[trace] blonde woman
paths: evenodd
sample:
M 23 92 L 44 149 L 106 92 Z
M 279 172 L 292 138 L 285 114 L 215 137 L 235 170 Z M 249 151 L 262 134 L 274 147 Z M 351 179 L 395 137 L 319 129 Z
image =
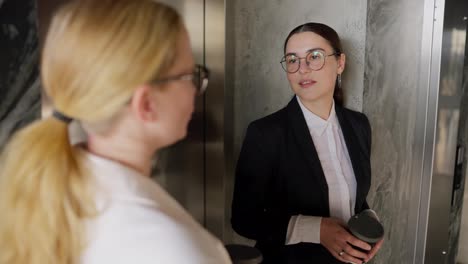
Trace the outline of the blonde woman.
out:
M 18 132 L 8 144 L 2 155 L 0 195 L 0 264 L 109 263 L 231 263 L 222 244 L 205 230 L 172 198 L 159 186 L 149 178 L 152 155 L 159 149 L 184 138 L 194 105 L 194 96 L 207 86 L 207 70 L 194 64 L 187 33 L 179 15 L 167 6 L 148 0 L 79 0 L 65 5 L 54 16 L 43 53 L 41 71 L 44 88 L 52 100 L 55 109 L 52 116 L 36 122 Z M 86 132 L 88 140 L 83 145 L 71 146 L 67 125 L 73 120 L 80 123 Z

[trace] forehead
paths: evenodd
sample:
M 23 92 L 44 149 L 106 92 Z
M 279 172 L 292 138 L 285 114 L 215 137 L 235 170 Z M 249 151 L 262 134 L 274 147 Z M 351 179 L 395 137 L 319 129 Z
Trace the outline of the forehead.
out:
M 315 33 L 311 32 L 301 32 L 291 36 L 286 46 L 286 53 L 295 53 L 299 55 L 301 54 L 305 54 L 308 50 L 313 49 L 322 49 L 326 51 L 331 51 L 332 47 L 326 39 Z
M 185 59 L 188 60 L 193 61 L 193 57 L 191 45 L 189 36 L 187 31 L 184 29 L 183 31 L 179 33 L 179 40 L 177 44 L 178 54 L 181 59 Z
M 172 67 L 169 71 L 169 73 L 178 74 L 182 72 L 186 72 L 193 69 L 194 60 L 192 51 L 189 37 L 187 32 L 184 30 L 180 33 L 176 48 L 176 58 Z

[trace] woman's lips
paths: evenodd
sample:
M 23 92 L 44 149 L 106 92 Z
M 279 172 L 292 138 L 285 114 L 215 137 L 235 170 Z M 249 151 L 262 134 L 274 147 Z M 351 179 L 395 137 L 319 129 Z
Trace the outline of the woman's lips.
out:
M 313 80 L 303 80 L 299 82 L 299 84 L 302 88 L 306 88 L 311 87 L 317 82 Z

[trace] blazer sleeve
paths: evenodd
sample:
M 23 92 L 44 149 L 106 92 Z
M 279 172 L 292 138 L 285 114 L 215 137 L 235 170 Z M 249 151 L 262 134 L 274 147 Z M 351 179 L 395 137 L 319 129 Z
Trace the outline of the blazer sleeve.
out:
M 284 245 L 290 216 L 280 211 L 274 197 L 279 195 L 272 195 L 272 191 L 275 174 L 275 164 L 277 163 L 278 151 L 276 147 L 278 142 L 271 138 L 271 133 L 263 133 L 255 122 L 249 125 L 241 150 L 236 169 L 231 219 L 231 223 L 234 230 L 239 234 L 250 239 L 270 243 L 280 243 Z

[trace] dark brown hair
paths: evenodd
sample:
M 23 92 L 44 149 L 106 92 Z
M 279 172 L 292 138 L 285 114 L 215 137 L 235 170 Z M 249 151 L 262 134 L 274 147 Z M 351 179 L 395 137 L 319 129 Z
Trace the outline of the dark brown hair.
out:
M 343 50 L 342 49 L 341 41 L 336 31 L 330 27 L 324 24 L 309 22 L 311 23 L 306 23 L 296 27 L 289 34 L 286 39 L 284 43 L 284 54 L 286 51 L 286 47 L 289 40 L 293 35 L 304 32 L 312 32 L 319 35 L 325 39 L 329 43 L 338 58 L 342 54 Z M 333 98 L 334 98 L 336 104 L 342 106 L 343 104 L 343 92 L 340 86 L 336 80 L 335 86 Z

